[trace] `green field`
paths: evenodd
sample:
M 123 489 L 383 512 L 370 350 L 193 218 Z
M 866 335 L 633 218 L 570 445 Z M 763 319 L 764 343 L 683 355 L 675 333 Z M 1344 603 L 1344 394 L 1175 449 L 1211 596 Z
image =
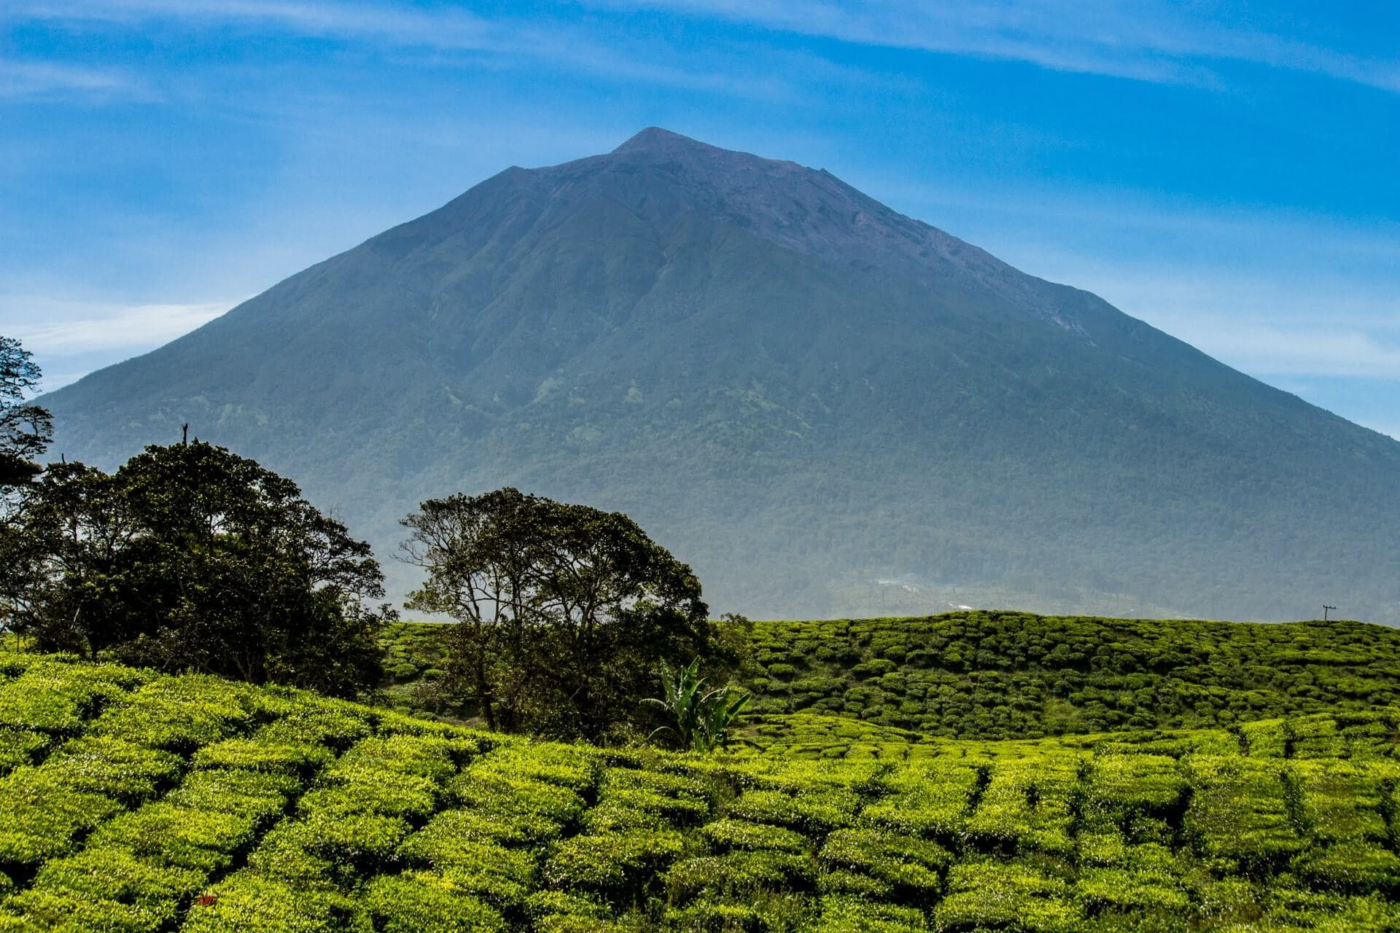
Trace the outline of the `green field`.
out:
M 717 758 L 542 743 L 474 731 L 298 692 L 13 653 L 0 660 L 0 930 L 401 933 L 480 930 L 1010 931 L 1103 930 L 1391 930 L 1400 927 L 1399 710 L 1381 707 L 1253 721 L 1230 729 L 1161 730 L 1000 741 L 938 738 L 821 711 L 758 717 L 743 745 Z

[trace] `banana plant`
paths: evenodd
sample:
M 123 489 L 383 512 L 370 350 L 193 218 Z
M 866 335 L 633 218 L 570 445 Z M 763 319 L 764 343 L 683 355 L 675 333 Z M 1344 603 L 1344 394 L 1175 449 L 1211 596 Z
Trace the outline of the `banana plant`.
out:
M 699 657 L 677 672 L 663 662 L 660 669 L 663 691 L 663 697 L 644 699 L 643 703 L 661 708 L 669 723 L 654 730 L 651 737 L 667 736 L 678 749 L 707 753 L 727 743 L 730 730 L 751 698 L 750 694 L 739 692 L 728 686 L 706 691 L 707 679 L 699 676 Z

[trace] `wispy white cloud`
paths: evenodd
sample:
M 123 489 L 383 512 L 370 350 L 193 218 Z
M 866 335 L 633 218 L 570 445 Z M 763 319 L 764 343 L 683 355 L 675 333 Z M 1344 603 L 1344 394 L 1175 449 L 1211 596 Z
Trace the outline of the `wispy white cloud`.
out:
M 424 10 L 406 6 L 283 0 L 65 0 L 15 0 L 1 19 L 17 20 L 21 19 L 134 23 L 168 18 L 197 24 L 244 23 L 261 27 L 278 27 L 304 34 L 331 36 L 373 36 L 384 42 L 451 48 L 484 48 L 490 45 L 492 29 L 488 22 L 465 10 L 453 7 Z
M 25 298 L 5 297 L 0 315 L 0 333 L 19 338 L 30 351 L 49 356 L 62 356 L 99 351 L 135 350 L 150 349 L 182 335 L 221 315 L 237 302 L 209 302 L 189 304 L 154 304 L 122 305 L 68 301 L 31 297 Z
M 1123 260 L 1046 253 L 1031 261 L 1036 270 L 1094 292 L 1127 313 L 1144 320 L 1240 370 L 1276 382 L 1281 378 L 1316 376 L 1392 381 L 1400 394 L 1400 296 L 1385 287 L 1372 288 L 1315 273 L 1262 275 L 1258 270 L 1241 271 L 1182 264 L 1169 268 Z
M 448 67 L 468 64 L 474 67 L 546 67 L 624 81 L 639 81 L 758 99 L 778 99 L 792 94 L 792 83 L 769 68 L 756 69 L 746 57 L 707 50 L 701 54 L 669 54 L 654 41 L 636 47 L 614 36 L 610 41 L 596 41 L 585 28 L 539 19 L 531 21 L 483 17 L 457 7 L 420 8 L 396 4 L 377 5 L 306 0 L 79 0 L 18 0 L 0 19 L 79 23 L 96 22 L 134 26 L 150 22 L 178 22 L 190 28 L 244 27 L 369 44 L 380 49 L 410 49 L 436 55 L 419 63 Z M 801 73 L 810 74 L 814 67 L 829 71 L 838 67 L 828 62 L 807 61 Z M 789 65 L 798 56 L 785 52 L 781 56 Z M 470 55 L 466 61 L 451 56 Z
M 616 8 L 658 8 L 755 24 L 766 28 L 857 43 L 1027 62 L 1055 70 L 1092 73 L 1153 82 L 1215 84 L 1219 79 L 1210 66 L 1213 61 L 1237 61 L 1318 74 L 1400 93 L 1400 59 L 1368 59 L 1319 45 L 1285 38 L 1247 23 L 1225 22 L 1195 13 L 1185 5 L 1139 0 L 965 0 L 955 3 L 932 3 L 910 0 L 595 0 L 595 5 Z
M 142 83 L 122 72 L 51 62 L 20 61 L 0 59 L 0 99 L 13 98 L 44 98 L 59 95 L 79 95 L 93 98 L 132 97 L 148 98 L 152 94 Z

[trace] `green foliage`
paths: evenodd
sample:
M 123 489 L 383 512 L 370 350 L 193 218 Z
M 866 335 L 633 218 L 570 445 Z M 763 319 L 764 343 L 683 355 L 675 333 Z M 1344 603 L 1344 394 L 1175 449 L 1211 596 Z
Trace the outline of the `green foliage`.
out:
M 53 437 L 52 417 L 47 409 L 27 401 L 25 397 L 40 385 L 42 371 L 17 338 L 0 336 L 0 488 L 26 483 L 41 470 L 33 461 L 46 450 Z
M 32 763 L 36 757 L 48 748 L 52 740 L 50 736 L 43 733 L 28 730 L 0 728 L 0 776 L 20 765 Z
M 377 878 L 370 885 L 364 897 L 364 904 L 375 924 L 374 928 L 382 933 L 495 933 L 506 929 L 506 924 L 498 913 L 476 898 L 466 895 L 448 878 L 420 872 L 411 872 L 400 875 Z
M 210 889 L 205 897 L 191 908 L 182 929 L 186 933 L 243 933 L 254 930 L 264 933 L 341 933 L 356 914 L 354 901 L 335 892 L 304 888 L 270 877 L 250 872 L 240 872 Z
M 1065 882 L 1025 864 L 984 861 L 974 861 L 955 866 L 950 873 L 948 896 L 934 909 L 934 919 L 939 929 L 953 931 L 999 928 L 1039 933 L 1074 930 L 1081 922 L 1082 914 L 1077 906 L 1069 900 L 1070 888 Z
M 634 830 L 617 833 L 575 836 L 553 844 L 544 866 L 544 877 L 549 885 L 624 901 L 639 897 L 647 890 L 649 880 L 678 857 L 683 851 L 683 836 L 672 830 Z
M 407 607 L 454 618 L 444 686 L 471 702 L 488 727 L 597 740 L 628 721 L 649 686 L 656 664 L 706 652 L 709 638 L 708 610 L 693 572 L 650 538 L 624 514 L 560 503 L 507 488 L 482 495 L 427 500 L 401 523 L 410 530 L 403 548 L 407 561 L 428 571 L 428 580 L 410 595 Z
M 1226 728 L 1239 724 L 1334 711 L 1360 712 L 1400 703 L 1400 634 L 1389 628 L 1345 622 L 1276 625 L 1037 616 L 1023 613 L 969 612 L 930 618 L 720 623 L 715 642 L 733 642 L 728 653 L 749 658 L 739 669 L 741 684 L 753 694 L 736 738 L 761 747 L 783 743 L 794 755 L 904 758 L 909 746 L 937 736 L 1000 739 L 1096 733 L 1113 730 Z M 1261 741 L 1258 754 L 1334 757 L 1341 734 L 1252 735 L 1245 727 L 1244 739 Z M 395 644 L 401 653 L 423 650 L 422 670 L 445 650 L 444 625 L 401 624 Z M 421 680 L 396 684 L 396 696 L 410 708 Z M 796 671 L 784 680 L 768 670 L 777 663 Z M 806 748 L 795 748 L 794 725 L 800 725 Z
M 665 735 L 676 749 L 709 753 L 726 744 L 741 712 L 751 698 L 750 694 L 739 693 L 727 686 L 706 691 L 707 679 L 699 676 L 699 657 L 677 672 L 663 661 L 660 668 L 662 694 L 661 698 L 647 698 L 642 701 L 659 709 L 667 723 L 653 732 L 653 736 Z
M 105 736 L 85 736 L 68 742 L 49 758 L 46 769 L 54 778 L 75 790 L 100 793 L 129 805 L 154 797 L 158 790 L 173 784 L 181 772 L 183 764 L 178 755 Z
M 810 846 L 807 838 L 798 832 L 775 826 L 732 819 L 721 819 L 705 824 L 701 829 L 701 834 L 707 842 L 721 852 L 732 850 L 762 850 L 796 852 L 805 852 Z
M 193 763 L 196 768 L 234 768 L 305 776 L 314 773 L 334 759 L 333 753 L 322 745 L 306 742 L 284 741 L 276 732 L 267 732 L 254 737 L 229 739 L 201 749 L 196 753 Z
M 99 794 L 75 790 L 46 769 L 26 766 L 16 769 L 0 781 L 0 812 L 5 815 L 0 827 L 0 871 L 16 868 L 26 870 L 38 866 L 49 858 L 69 853 L 76 835 L 96 827 L 121 809 L 117 801 Z
M 147 448 L 110 475 L 77 463 L 53 463 L 25 492 L 13 521 L 7 522 L 0 540 L 6 572 L 0 575 L 0 606 L 13 630 L 30 635 L 40 648 L 114 657 L 175 672 L 195 670 L 257 682 L 293 683 L 340 695 L 352 695 L 376 685 L 380 676 L 377 632 L 390 613 L 368 609 L 366 600 L 383 597 L 382 576 L 367 544 L 352 539 L 344 525 L 321 514 L 302 498 L 296 484 L 222 448 L 198 442 Z
M 236 854 L 247 849 L 255 838 L 259 822 L 248 814 L 198 810 L 167 801 L 160 801 L 114 818 L 93 835 L 93 844 L 123 849 L 154 864 L 174 866 L 209 873 L 232 865 Z
M 282 814 L 290 797 L 301 789 L 298 780 L 290 775 L 239 770 L 211 770 L 192 773 L 166 799 L 169 803 L 194 811 L 231 814 L 250 819 L 258 826 L 263 826 Z
M 122 706 L 104 715 L 93 724 L 93 734 L 119 738 L 136 744 L 187 754 L 249 727 L 253 721 L 254 694 L 245 686 L 206 675 L 187 675 L 156 680 L 132 694 Z
M 116 665 L 83 665 L 67 663 L 60 659 L 44 659 L 28 665 L 23 683 L 16 680 L 0 684 L 0 727 L 69 736 L 77 733 L 89 719 L 108 706 L 122 704 L 127 698 L 128 691 L 144 682 L 148 677 L 137 671 Z
M 1130 729 L 1228 727 L 1237 723 L 1343 710 L 1360 711 L 1400 704 L 1400 632 L 1386 627 L 1346 622 L 1275 625 L 1040 616 L 1023 613 L 977 611 L 922 618 L 751 623 L 755 667 L 744 683 L 754 694 L 752 739 L 764 745 L 763 714 L 805 712 L 858 718 L 867 729 L 886 728 L 933 736 L 1003 739 Z M 1301 757 L 1330 740 L 1324 735 L 1298 735 L 1287 741 L 1291 754 Z M 1280 755 L 1286 737 L 1273 737 Z M 869 744 L 880 744 L 879 733 L 872 732 Z
M 1140 731 L 1014 741 L 906 740 L 902 755 L 857 756 L 838 734 L 791 730 L 798 744 L 705 755 L 553 744 L 463 730 L 290 692 L 196 677 L 142 677 L 91 710 L 71 738 L 42 732 L 53 748 L 0 778 L 0 929 L 157 933 L 276 930 L 294 933 L 384 933 L 413 930 L 678 931 L 852 931 L 1241 933 L 1245 930 L 1389 933 L 1400 924 L 1397 709 L 1257 721 L 1245 730 Z M 7 668 L 5 684 L 51 683 L 53 662 Z M 838 759 L 787 753 L 826 734 L 844 751 Z

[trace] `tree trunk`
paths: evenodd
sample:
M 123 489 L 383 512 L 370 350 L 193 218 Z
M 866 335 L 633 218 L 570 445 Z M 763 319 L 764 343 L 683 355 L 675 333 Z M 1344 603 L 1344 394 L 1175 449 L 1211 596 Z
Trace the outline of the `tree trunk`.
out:
M 480 702 L 482 714 L 485 719 L 488 730 L 496 731 L 496 722 L 494 706 L 489 683 L 486 673 L 483 653 L 477 652 L 475 668 L 477 691 Z

